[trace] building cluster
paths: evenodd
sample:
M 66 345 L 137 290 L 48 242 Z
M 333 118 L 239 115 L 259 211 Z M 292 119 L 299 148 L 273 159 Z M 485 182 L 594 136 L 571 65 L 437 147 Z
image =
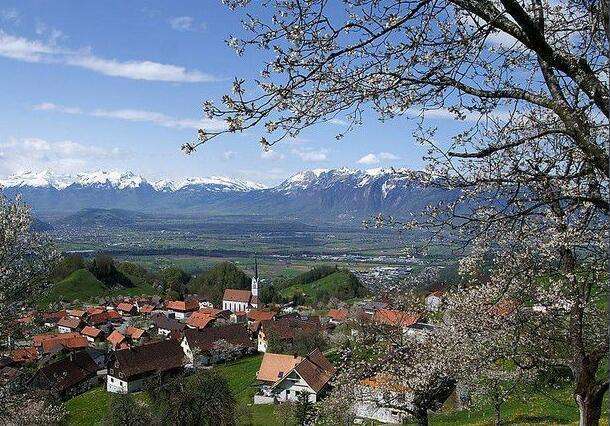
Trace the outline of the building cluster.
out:
M 424 317 L 390 309 L 384 302 L 368 301 L 350 309 L 331 309 L 324 315 L 305 315 L 292 307 L 262 307 L 258 299 L 258 272 L 253 279 L 250 290 L 225 289 L 221 307 L 216 308 L 206 300 L 196 296 L 187 297 L 183 300 L 164 300 L 158 296 L 122 297 L 97 305 L 89 305 L 49 312 L 28 312 L 14 323 L 23 336 L 8 342 L 8 349 L 0 358 L 0 385 L 21 379 L 23 368 L 36 371 L 29 381 L 30 385 L 65 399 L 101 384 L 111 393 L 129 393 L 142 390 L 148 379 L 156 375 L 170 375 L 239 358 L 259 352 L 264 354 L 256 379 L 258 389 L 253 404 L 268 404 L 294 400 L 304 393 L 314 403 L 328 392 L 336 368 L 318 348 L 303 356 L 270 351 L 271 346 L 289 348 L 298 338 L 311 334 L 326 335 L 342 324 L 354 334 L 358 330 L 350 325 L 364 320 L 399 329 L 406 333 L 425 332 L 428 326 Z M 359 406 L 359 416 L 384 421 L 400 421 L 403 414 L 380 410 L 377 404 L 368 410 Z M 434 293 L 426 301 L 431 311 L 439 309 L 442 293 Z M 372 378 L 362 383 L 375 393 L 380 387 L 380 378 Z

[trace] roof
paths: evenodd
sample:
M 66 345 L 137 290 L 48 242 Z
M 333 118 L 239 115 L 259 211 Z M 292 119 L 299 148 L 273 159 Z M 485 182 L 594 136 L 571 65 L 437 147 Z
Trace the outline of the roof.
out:
M 442 297 L 444 295 L 444 291 L 440 290 L 436 290 L 436 291 L 431 292 L 426 296 L 428 297 L 433 296 L 438 297 Z
M 81 335 L 77 332 L 63 333 L 54 332 L 50 332 L 52 333 L 45 333 L 33 336 L 33 342 L 35 347 L 42 346 L 43 341 L 51 339 L 55 339 L 59 337 L 62 338 L 67 338 L 71 336 L 76 336 Z
M 146 304 L 139 307 L 139 312 L 142 313 L 148 313 L 152 312 L 155 308 L 154 306 Z
M 391 375 L 383 372 L 371 377 L 361 380 L 361 384 L 368 387 L 375 389 L 380 388 L 383 390 L 388 391 L 399 392 L 403 393 L 410 392 L 412 389 L 400 383 L 400 382 L 396 377 Z
M 64 349 L 71 350 L 83 349 L 88 347 L 88 342 L 86 338 L 78 333 L 64 333 L 55 338 L 49 339 L 42 341 L 42 350 L 44 354 L 54 353 L 60 351 Z
M 275 320 L 266 320 L 260 322 L 262 330 L 266 335 L 272 334 L 281 339 L 294 339 L 296 330 L 303 333 L 313 333 L 320 330 L 320 324 L 315 321 L 303 320 L 299 318 L 291 317 L 282 317 Z
M 250 290 L 230 289 L 225 289 L 223 296 L 223 301 L 230 301 L 246 303 L 251 303 L 252 299 L 253 299 L 252 294 Z
M 348 316 L 348 312 L 347 310 L 335 309 L 330 309 L 327 315 L 328 317 L 333 319 L 337 321 L 342 321 L 346 320 Z
M 250 310 L 247 315 L 249 320 L 256 321 L 270 320 L 274 318 L 277 314 L 278 313 L 274 311 L 254 310 Z
M 130 312 L 134 309 L 134 305 L 130 303 L 128 303 L 122 302 L 117 305 L 117 310 L 119 310 L 125 312 Z
M 88 315 L 98 314 L 106 311 L 105 310 L 103 307 L 95 306 L 91 306 L 85 309 Z
M 170 331 L 181 331 L 185 329 L 186 325 L 174 319 L 169 318 L 162 314 L 158 314 L 153 317 L 153 322 L 157 328 Z
M 78 328 L 81 323 L 81 321 L 79 318 L 66 316 L 66 317 L 61 318 L 57 323 L 58 326 L 66 327 L 71 329 L 75 329 Z
M 187 329 L 184 335 L 189 346 L 198 348 L 201 352 L 207 352 L 213 349 L 216 342 L 223 340 L 234 345 L 246 347 L 253 347 L 254 345 L 250 338 L 250 334 L 245 326 L 241 324 L 230 324 L 218 327 L 209 327 L 202 330 Z
M 74 354 L 71 358 L 67 357 L 39 369 L 36 374 L 35 380 L 39 387 L 62 392 L 67 390 L 94 376 L 97 370 L 97 366 L 89 354 L 85 350 Z
M 374 321 L 380 324 L 388 325 L 398 327 L 408 327 L 418 322 L 421 315 L 411 314 L 404 311 L 384 309 L 379 309 L 374 313 L 373 318 Z
M 285 374 L 292 370 L 295 366 L 303 360 L 303 357 L 291 355 L 270 353 L 268 352 L 264 354 L 264 355 L 259 369 L 256 376 L 257 380 L 271 382 L 275 383 L 279 379 L 283 378 Z
M 67 310 L 66 311 L 67 315 L 79 318 L 82 318 L 85 314 L 86 313 L 84 310 L 74 309 L 69 309 Z
M 36 360 L 38 357 L 38 350 L 34 347 L 28 347 L 26 348 L 22 348 L 16 349 L 10 352 L 10 357 L 12 361 L 17 363 L 24 362 L 30 362 Z
M 111 343 L 113 347 L 116 347 L 125 340 L 125 336 L 116 330 L 114 330 L 106 339 L 107 341 Z
M 109 375 L 110 374 L 116 377 L 118 373 L 122 374 L 124 378 L 128 379 L 131 377 L 151 373 L 166 371 L 181 367 L 185 364 L 184 353 L 179 343 L 174 340 L 164 340 L 126 349 L 119 350 L 114 353 L 114 362 L 110 367 Z M 117 369 L 117 374 L 112 370 Z
M 94 313 L 90 314 L 90 315 L 87 322 L 92 325 L 97 325 L 102 324 L 108 321 L 109 319 L 109 312 L 105 311 L 97 313 Z
M 186 322 L 187 325 L 193 328 L 201 329 L 207 327 L 210 323 L 214 322 L 216 318 L 206 312 L 196 311 L 190 316 Z
M 95 327 L 91 326 L 85 326 L 81 331 L 82 335 L 94 338 L 99 337 L 102 331 L 99 329 Z
M 199 304 L 197 300 L 192 300 L 185 301 L 170 301 L 166 302 L 166 308 L 172 310 L 182 312 L 188 312 L 195 311 L 199 309 Z
M 113 310 L 109 310 L 111 311 L 107 311 L 107 316 L 109 321 L 110 320 L 121 319 L 121 316 L 117 311 Z
M 132 339 L 139 339 L 146 333 L 145 330 L 136 327 L 130 326 L 128 326 L 125 330 L 125 334 L 129 336 Z
M 316 393 L 323 389 L 332 377 L 336 370 L 333 365 L 329 362 L 319 349 L 316 348 L 296 365 L 293 370 L 287 373 L 274 384 L 274 387 L 281 382 L 292 373 L 292 371 L 296 372 Z
M 56 322 L 60 319 L 67 315 L 67 314 L 66 310 L 60 310 L 62 311 L 42 313 L 42 317 L 45 322 Z
M 362 304 L 361 307 L 364 310 L 372 310 L 383 309 L 387 307 L 388 305 L 387 303 L 378 301 L 367 301 Z

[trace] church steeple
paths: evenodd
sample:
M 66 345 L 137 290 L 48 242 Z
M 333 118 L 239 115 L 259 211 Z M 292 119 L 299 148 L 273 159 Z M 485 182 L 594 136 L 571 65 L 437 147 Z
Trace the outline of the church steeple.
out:
M 253 279 L 252 277 L 251 286 L 251 290 L 252 296 L 258 297 L 258 286 L 259 282 L 258 269 L 258 265 L 256 255 L 255 258 L 255 273 Z

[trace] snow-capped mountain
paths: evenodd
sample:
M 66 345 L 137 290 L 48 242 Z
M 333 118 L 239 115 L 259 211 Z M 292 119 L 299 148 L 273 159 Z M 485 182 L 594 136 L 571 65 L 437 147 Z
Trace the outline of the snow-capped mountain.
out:
M 23 187 L 64 189 L 72 185 L 84 187 L 111 187 L 117 189 L 137 188 L 149 185 L 158 191 L 175 191 L 185 188 L 227 192 L 234 191 L 246 191 L 264 189 L 264 185 L 244 180 L 216 176 L 210 177 L 192 177 L 184 179 L 174 180 L 163 179 L 150 182 L 145 178 L 132 172 L 106 171 L 97 171 L 72 175 L 57 175 L 49 171 L 35 172 L 27 172 L 13 175 L 0 180 L 0 186 L 4 188 Z
M 379 169 L 361 170 L 341 168 L 307 170 L 297 173 L 271 189 L 250 181 L 221 177 L 196 177 L 174 180 L 150 180 L 130 172 L 102 172 L 82 173 L 72 176 L 57 176 L 48 172 L 34 173 L 30 172 L 1 179 L 0 184 L 9 196 L 20 193 L 38 214 L 59 216 L 90 208 L 105 209 L 122 209 L 155 214 L 194 215 L 217 214 L 249 214 L 321 220 L 360 220 L 378 212 L 399 215 L 417 212 L 439 201 L 454 198 L 457 194 L 426 186 L 425 174 L 404 169 Z

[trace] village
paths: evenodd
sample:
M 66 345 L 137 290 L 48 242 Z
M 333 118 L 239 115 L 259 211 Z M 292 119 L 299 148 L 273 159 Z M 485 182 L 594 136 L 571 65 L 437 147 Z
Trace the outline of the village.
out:
M 308 306 L 297 306 L 293 303 L 264 306 L 259 300 L 260 279 L 256 270 L 249 290 L 226 288 L 220 307 L 197 295 L 188 295 L 182 300 L 170 300 L 157 296 L 118 297 L 104 304 L 81 304 L 52 312 L 28 312 L 14 322 L 14 337 L 7 345 L 9 349 L 1 357 L 0 381 L 3 386 L 19 380 L 24 370 L 35 369 L 28 386 L 63 402 L 98 386 L 111 394 L 127 394 L 141 392 L 152 377 L 169 377 L 232 362 L 243 358 L 263 355 L 260 366 L 252 382 L 256 392 L 251 402 L 255 405 L 294 402 L 305 396 L 311 403 L 322 401 L 330 389 L 339 364 L 330 360 L 338 344 L 357 334 L 362 323 L 375 324 L 405 335 L 416 336 L 434 328 L 424 314 L 414 314 L 389 308 L 388 303 L 368 298 L 343 309 L 336 308 L 315 312 Z M 360 420 L 372 420 L 388 423 L 400 423 L 409 416 L 406 412 L 383 406 L 383 395 L 388 391 L 375 376 L 362 380 L 364 398 L 354 402 L 354 411 Z M 426 309 L 433 315 L 441 308 L 444 293 L 436 290 L 425 298 Z

